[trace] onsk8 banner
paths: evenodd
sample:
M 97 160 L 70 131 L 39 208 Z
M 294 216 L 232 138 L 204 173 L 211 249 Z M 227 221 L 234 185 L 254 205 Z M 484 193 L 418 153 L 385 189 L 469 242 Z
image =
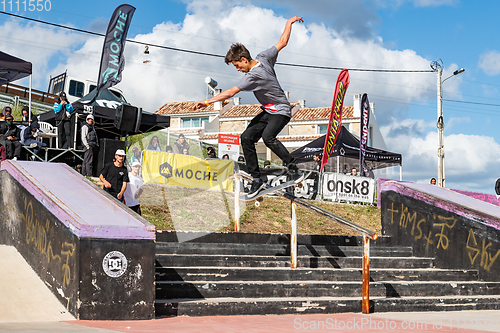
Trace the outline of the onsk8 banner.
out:
M 143 153 L 143 161 L 142 168 L 143 178 L 146 183 L 152 183 L 179 186 L 218 190 L 233 191 L 233 181 L 229 180 L 229 176 L 234 173 L 234 161 L 228 160 L 205 160 L 193 156 L 145 150 Z

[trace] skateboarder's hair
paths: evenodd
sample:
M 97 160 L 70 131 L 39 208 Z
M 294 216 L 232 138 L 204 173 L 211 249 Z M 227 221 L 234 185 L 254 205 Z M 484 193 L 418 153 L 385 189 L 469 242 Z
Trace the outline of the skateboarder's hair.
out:
M 242 57 L 246 58 L 249 61 L 253 60 L 252 59 L 250 53 L 246 47 L 243 44 L 239 43 L 235 43 L 231 45 L 231 47 L 225 57 L 225 63 L 228 64 L 232 63 L 234 61 L 240 61 Z

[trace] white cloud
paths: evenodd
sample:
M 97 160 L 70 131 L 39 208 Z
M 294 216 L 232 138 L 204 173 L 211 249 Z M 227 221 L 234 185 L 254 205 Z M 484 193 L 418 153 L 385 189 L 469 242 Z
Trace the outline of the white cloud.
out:
M 458 134 L 445 136 L 444 140 L 445 154 L 445 168 L 446 186 L 450 188 L 463 189 L 488 193 L 493 193 L 494 180 L 489 170 L 496 170 L 500 162 L 500 145 L 491 137 L 486 136 Z M 438 139 L 436 130 L 421 135 L 423 131 L 434 125 L 420 120 L 407 119 L 402 123 L 395 121 L 391 124 L 382 128 L 386 143 L 393 151 L 403 154 L 403 180 L 427 183 L 431 177 L 437 177 L 437 151 Z
M 150 33 L 128 37 L 139 41 L 172 47 L 224 55 L 233 41 L 242 42 L 249 48 L 253 56 L 276 43 L 281 35 L 287 19 L 276 15 L 273 11 L 251 5 L 231 7 L 225 6 L 220 1 L 210 3 L 192 2 L 189 8 L 190 12 L 180 24 L 165 22 L 156 25 Z M 209 75 L 219 82 L 219 88 L 226 89 L 235 85 L 242 76 L 231 66 L 227 66 L 222 59 L 166 50 L 150 47 L 150 55 L 144 55 L 144 46 L 128 43 L 125 50 L 126 63 L 122 81 L 118 86 L 132 104 L 142 106 L 145 110 L 154 111 L 166 102 L 205 99 L 206 88 L 203 79 Z M 280 54 L 278 61 L 323 66 L 357 68 L 429 69 L 429 61 L 410 50 L 390 50 L 381 45 L 378 38 L 367 40 L 346 38 L 331 28 L 306 21 L 294 24 L 291 39 L 288 45 Z M 435 79 L 434 74 L 393 74 L 351 71 L 351 81 L 345 105 L 352 105 L 351 95 L 366 91 L 377 105 L 377 119 L 381 124 L 393 115 L 394 110 L 403 108 L 410 102 L 434 97 Z M 305 99 L 310 107 L 330 105 L 338 72 L 280 66 L 275 67 L 283 88 L 291 92 L 291 100 Z M 96 80 L 103 38 L 87 37 L 86 42 L 50 73 L 54 75 L 67 69 L 70 74 L 86 79 Z M 242 93 L 243 101 L 247 103 L 255 101 L 251 93 Z M 446 88 L 452 90 L 458 87 L 451 84 Z M 150 59 L 148 64 L 142 62 Z
M 47 65 L 56 55 L 67 56 L 71 48 L 82 42 L 83 38 L 82 34 L 73 34 L 64 30 L 54 29 L 38 24 L 29 23 L 22 26 L 16 18 L 11 20 L 6 20 L 0 27 L 0 49 L 4 52 L 27 61 L 32 62 L 33 80 L 34 87 L 42 85 L 46 87 L 47 77 L 51 74 Z M 16 82 L 16 84 L 27 84 L 27 78 L 22 81 Z
M 416 7 L 426 7 L 430 6 L 435 7 L 445 5 L 454 5 L 460 2 L 458 1 L 460 0 L 412 0 L 412 1 Z
M 484 73 L 490 76 L 492 76 L 500 74 L 500 52 L 496 51 L 490 51 L 480 55 L 480 58 L 478 66 L 482 69 Z

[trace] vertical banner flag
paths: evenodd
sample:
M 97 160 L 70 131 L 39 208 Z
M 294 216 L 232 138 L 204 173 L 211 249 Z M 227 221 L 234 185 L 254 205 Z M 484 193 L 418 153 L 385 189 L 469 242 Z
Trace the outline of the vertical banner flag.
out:
M 368 141 L 369 129 L 370 104 L 366 92 L 361 99 L 361 108 L 360 127 L 361 131 L 360 142 L 360 156 L 359 154 L 360 162 L 360 176 L 368 176 L 369 170 L 365 163 L 365 155 Z
M 342 115 L 342 108 L 345 94 L 350 82 L 349 74 L 347 69 L 343 69 L 340 73 L 337 80 L 335 88 L 333 103 L 332 104 L 330 117 L 326 135 L 325 142 L 321 164 L 320 171 L 324 169 L 330 155 L 334 149 L 335 143 L 340 132 L 341 127 Z
M 125 60 L 123 55 L 124 51 L 125 43 L 128 31 L 132 17 L 135 11 L 135 7 L 125 4 L 123 4 L 116 8 L 112 16 L 108 26 L 104 42 L 97 84 L 97 93 L 101 90 L 115 85 L 121 81 L 121 73 L 124 67 Z

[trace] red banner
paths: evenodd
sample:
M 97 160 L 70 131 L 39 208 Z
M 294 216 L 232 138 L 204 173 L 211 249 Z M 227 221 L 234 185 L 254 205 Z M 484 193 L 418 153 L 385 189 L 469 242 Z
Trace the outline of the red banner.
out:
M 320 170 L 322 170 L 326 164 L 330 155 L 333 151 L 335 146 L 336 141 L 340 132 L 341 127 L 342 115 L 342 110 L 344 98 L 345 95 L 350 82 L 349 74 L 347 69 L 343 69 L 340 73 L 337 80 L 335 90 L 334 97 L 332 105 L 330 117 L 326 135 L 325 142 Z

